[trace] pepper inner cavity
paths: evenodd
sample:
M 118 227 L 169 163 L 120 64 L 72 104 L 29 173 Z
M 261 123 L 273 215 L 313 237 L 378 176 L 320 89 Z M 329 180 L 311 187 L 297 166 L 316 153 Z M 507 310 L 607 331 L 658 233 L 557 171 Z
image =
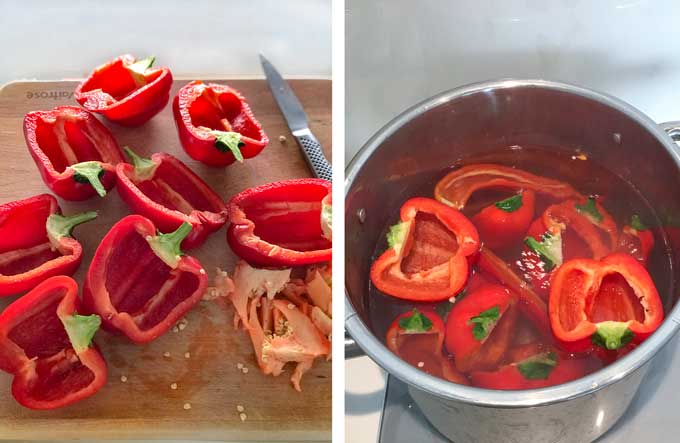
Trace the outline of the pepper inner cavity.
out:
M 101 141 L 101 136 L 95 133 L 92 128 L 76 116 L 58 115 L 54 120 L 48 121 L 44 119 L 38 119 L 36 130 L 36 138 L 40 148 L 49 159 L 57 173 L 63 173 L 68 166 L 88 161 L 106 161 L 96 147 Z
M 413 231 L 410 238 L 407 241 L 405 256 L 401 263 L 402 272 L 408 274 L 412 274 L 431 269 L 437 266 L 448 262 L 458 249 L 458 244 L 455 234 L 448 229 L 436 216 L 428 213 L 418 212 L 415 217 Z
M 71 346 L 66 332 L 63 325 L 56 312 L 61 299 L 61 297 L 48 303 L 39 311 L 23 320 L 12 328 L 7 337 L 23 350 L 28 359 L 38 358 L 38 359 L 50 357 Z
M 623 322 L 631 320 L 644 321 L 645 315 L 644 308 L 641 304 L 634 291 L 623 276 L 617 273 L 613 273 L 604 277 L 598 291 L 589 302 L 590 310 L 589 314 L 591 321 L 597 323 L 607 321 L 614 321 Z
M 31 396 L 35 399 L 48 402 L 59 399 L 85 388 L 91 384 L 95 377 L 93 372 L 87 367 L 81 363 L 73 349 L 69 348 L 49 358 L 36 360 L 36 371 L 38 378 L 35 383 L 31 386 Z
M 256 126 L 252 121 L 243 111 L 243 105 L 241 99 L 232 93 L 228 92 L 217 93 L 213 90 L 206 87 L 200 95 L 193 100 L 189 106 L 189 113 L 191 117 L 192 124 L 196 127 L 205 127 L 213 130 L 229 132 L 236 132 L 242 135 L 255 140 L 261 140 L 260 132 Z
M 114 100 L 119 101 L 135 92 L 143 86 L 138 86 L 130 72 L 122 63 L 117 63 L 106 69 L 96 71 L 92 78 L 82 87 L 82 92 L 94 91 L 99 90 L 111 96 Z M 164 71 L 159 70 L 150 70 L 144 74 L 146 84 L 150 83 L 157 79 Z
M 60 252 L 52 249 L 52 246 L 48 240 L 43 243 L 33 246 L 0 253 L 0 275 L 10 276 L 17 275 L 24 273 L 39 267 L 44 264 L 61 256 Z
M 331 248 L 331 242 L 323 236 L 320 221 L 322 196 L 316 201 L 309 201 L 287 202 L 283 201 L 273 202 L 258 202 L 242 206 L 247 218 L 255 224 L 254 234 L 266 242 L 288 249 L 299 251 L 308 251 Z M 288 229 L 289 226 L 296 226 L 295 230 Z
M 142 181 L 136 183 L 137 187 L 148 197 L 155 202 L 168 208 L 181 212 L 186 215 L 190 215 L 194 210 L 212 212 L 219 212 L 219 208 L 215 208 L 204 196 L 202 192 L 188 179 L 183 175 L 178 173 L 164 162 L 161 162 L 157 168 L 152 178 Z
M 109 259 L 109 263 L 114 264 L 109 266 L 105 283 L 111 302 L 117 311 L 130 314 L 139 328 L 143 330 L 147 330 L 157 325 L 174 307 L 192 294 L 191 285 L 195 289 L 198 285 L 198 279 L 187 277 L 184 272 L 173 270 L 157 257 L 144 237 L 133 231 L 124 236 L 114 247 Z M 130 263 L 130 257 L 134 257 L 134 261 Z M 128 266 L 120 265 L 129 262 Z

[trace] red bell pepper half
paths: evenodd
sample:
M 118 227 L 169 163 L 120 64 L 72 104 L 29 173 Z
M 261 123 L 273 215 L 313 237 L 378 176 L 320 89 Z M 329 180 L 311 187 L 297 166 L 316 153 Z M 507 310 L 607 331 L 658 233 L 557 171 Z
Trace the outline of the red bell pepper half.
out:
M 565 350 L 576 352 L 585 351 L 596 345 L 611 350 L 619 349 L 630 342 L 639 343 L 656 330 L 664 319 L 663 308 L 660 298 L 652 280 L 646 269 L 634 258 L 627 254 L 617 253 L 605 257 L 601 261 L 589 259 L 576 259 L 565 262 L 556 272 L 552 279 L 549 304 L 550 320 L 554 336 Z
M 447 318 L 445 342 L 447 350 L 454 356 L 456 367 L 462 372 L 494 368 L 506 352 L 512 338 L 517 318 L 517 311 L 514 307 L 518 298 L 503 286 L 490 284 L 482 286 L 455 302 Z
M 549 335 L 551 330 L 548 315 L 548 308 L 545 301 L 521 278 L 513 272 L 509 265 L 487 248 L 483 247 L 480 251 L 478 264 L 481 270 L 497 279 L 502 284 L 518 295 L 519 303 L 519 309 L 525 316 L 531 320 L 541 333 Z
M 479 237 L 474 225 L 459 211 L 429 198 L 417 197 L 407 201 L 401 206 L 400 216 L 401 222 L 391 227 L 387 236 L 389 248 L 372 265 L 370 274 L 372 283 L 381 291 L 397 298 L 416 301 L 439 301 L 452 297 L 463 288 L 468 278 L 469 270 L 468 259 L 479 250 Z
M 74 95 L 76 100 L 84 107 L 93 112 L 99 113 L 111 121 L 124 126 L 137 126 L 143 124 L 163 109 L 169 100 L 169 94 L 173 81 L 170 69 L 166 67 L 152 68 L 155 57 L 150 57 L 137 61 L 130 55 L 122 55 L 96 68 L 89 77 L 77 86 Z
M 155 153 L 149 158 L 142 158 L 126 147 L 125 149 L 133 164 L 119 163 L 116 169 L 119 184 L 117 188 L 121 197 L 133 211 L 148 218 L 163 232 L 175 231 L 182 223 L 187 222 L 192 226 L 192 230 L 182 243 L 183 249 L 190 249 L 203 243 L 209 234 L 219 229 L 226 223 L 227 211 L 225 203 L 204 181 L 177 158 L 167 153 Z
M 80 307 L 77 284 L 72 278 L 65 276 L 56 276 L 43 281 L 27 294 L 11 304 L 0 315 L 0 368 L 13 374 L 12 394 L 19 403 L 28 408 L 40 410 L 60 408 L 82 400 L 94 394 L 105 385 L 107 375 L 106 362 L 91 342 L 102 321 L 95 315 L 86 316 L 78 314 Z
M 285 267 L 305 265 L 330 261 L 332 256 L 332 241 L 324 233 L 324 223 L 328 231 L 331 211 L 327 197 L 331 192 L 331 182 L 321 179 L 295 179 L 271 183 L 248 189 L 234 196 L 228 204 L 230 225 L 227 232 L 227 240 L 234 253 L 251 264 L 263 267 Z
M 600 258 L 608 254 L 615 248 L 618 237 L 616 224 L 613 219 L 593 197 L 570 200 L 548 207 L 543 214 L 532 223 L 525 239 L 525 247 L 516 263 L 525 280 L 531 283 L 538 294 L 547 300 L 552 272 L 566 260 L 577 258 Z
M 425 372 L 432 375 L 445 378 L 450 381 L 461 384 L 470 384 L 467 380 L 442 353 L 445 330 L 444 322 L 435 312 L 427 310 L 421 310 L 415 309 L 400 315 L 393 322 L 387 331 L 386 338 L 387 348 L 410 364 L 419 368 Z
M 124 160 L 122 152 L 112 134 L 94 115 L 80 108 L 71 106 L 61 106 L 48 111 L 36 111 L 26 114 L 23 124 L 24 135 L 28 149 L 39 170 L 45 184 L 57 195 L 67 200 L 85 200 L 97 194 L 102 197 L 115 185 L 115 165 Z
M 584 361 L 567 359 L 564 355 L 548 347 L 534 344 L 527 344 L 511 350 L 510 353 L 514 355 L 513 361 L 495 370 L 489 371 L 475 371 L 470 374 L 473 386 L 489 389 L 504 390 L 515 390 L 534 389 L 556 385 L 577 379 L 583 376 L 588 372 L 588 368 Z
M 255 118 L 249 106 L 239 92 L 225 85 L 209 84 L 196 80 L 182 87 L 173 101 L 173 112 L 181 143 L 187 154 L 194 159 L 211 166 L 226 166 L 236 161 L 242 162 L 247 158 L 252 158 L 261 152 L 269 141 L 260 124 Z
M 79 224 L 92 220 L 97 216 L 97 212 L 88 212 L 64 217 L 55 198 L 48 194 L 42 194 L 26 199 L 0 205 L 0 296 L 15 295 L 30 289 L 49 277 L 57 275 L 72 275 L 77 269 L 81 261 L 82 248 L 79 242 L 71 237 L 72 229 Z
M 435 188 L 435 198 L 439 201 L 457 209 L 463 209 L 471 195 L 477 190 L 493 188 L 520 190 L 528 190 L 557 199 L 575 198 L 581 195 L 567 183 L 535 175 L 519 169 L 495 164 L 476 164 L 461 167 L 448 174 L 438 182 Z
M 643 264 L 646 264 L 650 253 L 654 246 L 654 234 L 640 219 L 638 215 L 632 215 L 630 224 L 624 226 L 618 240 L 616 251 L 630 254 Z
M 516 194 L 504 200 L 491 204 L 472 217 L 472 221 L 477 229 L 481 240 L 490 248 L 503 248 L 522 238 L 526 233 L 534 215 L 535 205 L 535 191 L 527 190 Z
M 618 237 L 617 228 L 615 221 L 594 197 L 585 198 L 568 200 L 562 203 L 548 207 L 542 217 L 544 228 L 553 234 L 561 233 L 565 237 L 563 249 L 565 259 L 578 258 L 583 257 L 583 247 L 579 247 L 577 241 L 574 237 L 578 237 L 581 241 L 590 251 L 590 258 L 599 259 L 608 254 L 615 248 Z M 559 266 L 559 262 L 554 264 Z
M 102 317 L 104 327 L 109 330 L 121 332 L 134 342 L 141 343 L 152 341 L 167 331 L 200 300 L 207 287 L 208 280 L 206 272 L 196 258 L 183 255 L 180 249 L 181 241 L 191 232 L 191 225 L 185 222 L 174 232 L 167 234 L 157 233 L 156 227 L 150 220 L 138 215 L 129 215 L 114 225 L 104 238 L 96 251 L 85 280 L 83 303 L 88 312 L 95 313 Z

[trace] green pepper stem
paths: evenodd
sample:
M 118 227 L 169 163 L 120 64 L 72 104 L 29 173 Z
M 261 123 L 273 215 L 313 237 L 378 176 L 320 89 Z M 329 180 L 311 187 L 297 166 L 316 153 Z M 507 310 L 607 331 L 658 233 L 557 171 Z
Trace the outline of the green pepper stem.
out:
M 71 165 L 70 168 L 75 171 L 74 178 L 77 182 L 84 183 L 90 183 L 100 197 L 103 197 L 108 193 L 100 180 L 100 177 L 104 172 L 100 162 L 96 161 L 88 161 Z
M 132 162 L 135 170 L 135 174 L 139 179 L 143 180 L 147 180 L 151 178 L 154 174 L 158 164 L 149 158 L 143 157 L 135 153 L 132 149 L 127 146 L 123 147 L 126 154 Z
M 75 313 L 60 319 L 61 320 L 73 348 L 78 355 L 88 349 L 94 336 L 101 325 L 101 318 L 96 314 L 86 316 Z
M 634 338 L 634 334 L 628 327 L 628 322 L 605 321 L 597 324 L 597 331 L 592 336 L 592 342 L 597 345 L 610 350 L 614 350 L 619 349 L 626 345 Z
M 240 150 L 240 148 L 246 144 L 241 141 L 241 134 L 234 132 L 216 131 L 212 131 L 212 133 L 216 138 L 215 145 L 218 150 L 222 152 L 231 152 L 237 161 L 243 164 L 244 158 Z
M 47 218 L 46 227 L 47 233 L 51 243 L 52 243 L 55 248 L 62 237 L 70 237 L 74 227 L 81 224 L 95 219 L 98 215 L 96 211 L 89 211 L 87 212 L 66 216 L 58 214 L 52 214 Z
M 134 63 L 129 65 L 127 68 L 139 74 L 144 74 L 147 69 L 151 68 L 155 60 L 155 56 L 150 56 Z
M 178 266 L 180 258 L 183 253 L 181 250 L 181 243 L 192 230 L 192 225 L 184 221 L 175 232 L 164 234 L 159 232 L 156 236 L 147 240 L 154 253 L 169 266 L 174 269 Z

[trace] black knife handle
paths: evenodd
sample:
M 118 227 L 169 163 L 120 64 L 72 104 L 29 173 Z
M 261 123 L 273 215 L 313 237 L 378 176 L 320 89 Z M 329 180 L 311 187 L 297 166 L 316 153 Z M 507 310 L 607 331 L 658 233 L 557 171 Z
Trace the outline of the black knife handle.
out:
M 309 130 L 302 130 L 294 134 L 303 152 L 307 162 L 310 168 L 316 177 L 332 181 L 332 169 L 331 165 L 327 160 L 318 141 Z

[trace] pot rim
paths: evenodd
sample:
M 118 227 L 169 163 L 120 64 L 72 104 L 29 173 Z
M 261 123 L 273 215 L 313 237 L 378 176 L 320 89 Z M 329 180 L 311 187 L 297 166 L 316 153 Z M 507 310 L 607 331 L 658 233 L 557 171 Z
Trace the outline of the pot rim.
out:
M 613 363 L 589 375 L 567 383 L 544 388 L 528 390 L 502 391 L 459 385 L 428 374 L 410 365 L 392 353 L 368 328 L 358 315 L 351 302 L 348 291 L 345 286 L 345 327 L 360 347 L 378 364 L 389 373 L 415 388 L 443 398 L 484 407 L 505 408 L 516 408 L 542 406 L 563 402 L 593 393 L 611 384 L 622 380 L 648 362 L 673 336 L 680 326 L 680 303 L 676 303 L 659 328 L 639 346 L 627 355 Z M 502 79 L 470 84 L 442 92 L 407 109 L 389 122 L 367 141 L 346 167 L 345 194 L 346 199 L 351 187 L 365 162 L 382 143 L 403 126 L 431 109 L 458 98 L 483 91 L 520 87 L 545 89 L 577 95 L 617 110 L 643 127 L 665 147 L 680 171 L 680 154 L 675 143 L 661 127 L 642 112 L 618 98 L 589 89 L 565 83 L 536 79 Z

